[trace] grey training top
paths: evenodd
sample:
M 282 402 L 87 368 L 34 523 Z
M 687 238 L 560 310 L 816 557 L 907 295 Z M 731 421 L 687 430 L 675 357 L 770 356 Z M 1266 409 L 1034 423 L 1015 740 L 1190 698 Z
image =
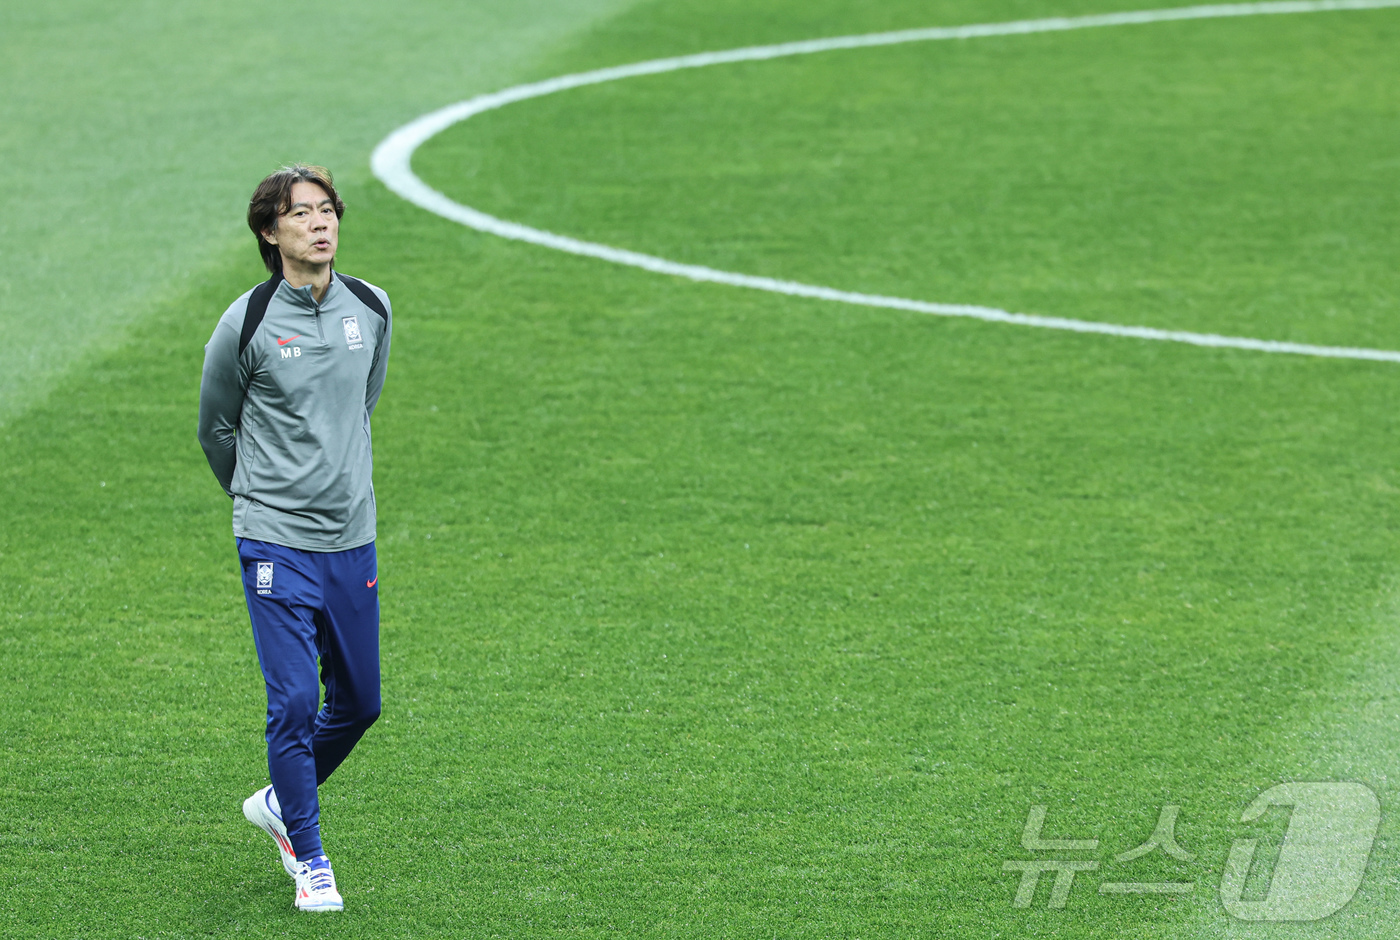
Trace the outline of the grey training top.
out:
M 370 418 L 384 383 L 390 343 L 390 304 L 386 294 L 378 288 L 334 271 L 326 295 L 317 305 L 310 286 L 295 289 L 278 275 L 236 300 L 222 316 L 207 346 L 200 392 L 198 437 L 217 480 L 233 498 L 233 534 L 301 550 L 340 551 L 368 544 L 375 539 L 376 512 L 372 481 Z M 265 314 L 256 316 L 265 301 Z

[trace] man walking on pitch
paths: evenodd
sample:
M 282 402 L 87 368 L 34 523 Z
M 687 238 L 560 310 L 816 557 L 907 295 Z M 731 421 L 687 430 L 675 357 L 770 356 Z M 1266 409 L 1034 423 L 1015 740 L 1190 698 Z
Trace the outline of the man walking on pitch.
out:
M 248 220 L 271 278 L 237 299 L 223 314 L 207 346 L 201 385 L 198 436 L 211 468 L 233 503 L 233 526 L 257 654 L 266 681 L 268 766 L 271 784 L 244 801 L 244 815 L 275 838 L 285 870 L 296 880 L 295 906 L 302 910 L 342 910 L 343 902 L 321 842 L 317 788 L 341 763 L 380 713 L 379 616 L 370 420 L 384 382 L 390 343 L 390 303 L 384 291 L 333 270 L 343 205 L 325 168 L 297 164 L 264 178 L 249 203 Z M 324 706 L 317 709 L 323 682 Z

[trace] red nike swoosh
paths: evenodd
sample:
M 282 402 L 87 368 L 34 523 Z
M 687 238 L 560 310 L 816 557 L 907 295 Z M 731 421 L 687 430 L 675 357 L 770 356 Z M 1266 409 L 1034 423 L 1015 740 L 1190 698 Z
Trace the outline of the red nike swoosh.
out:
M 277 340 L 279 346 L 282 346 L 300 337 L 300 333 L 294 336 L 284 340 L 279 337 Z
M 374 580 L 366 582 L 367 587 L 370 588 L 374 587 L 377 582 L 378 578 L 377 579 L 377 575 Z

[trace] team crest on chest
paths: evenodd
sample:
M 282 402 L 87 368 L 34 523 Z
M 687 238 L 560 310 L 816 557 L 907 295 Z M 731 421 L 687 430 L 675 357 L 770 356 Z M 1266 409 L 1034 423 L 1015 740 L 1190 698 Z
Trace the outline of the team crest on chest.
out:
M 256 562 L 256 590 L 259 595 L 271 594 L 273 579 L 274 563 L 270 562 Z
M 357 349 L 362 348 L 363 343 L 357 317 L 353 316 L 341 318 L 346 341 L 350 349 Z

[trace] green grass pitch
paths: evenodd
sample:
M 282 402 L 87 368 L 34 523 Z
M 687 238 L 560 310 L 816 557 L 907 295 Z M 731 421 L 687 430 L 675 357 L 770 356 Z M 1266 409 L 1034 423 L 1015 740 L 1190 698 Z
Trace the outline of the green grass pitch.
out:
M 389 77 L 342 137 L 302 154 L 289 127 L 249 171 L 241 149 L 198 172 L 222 172 L 212 246 L 164 284 L 122 280 L 133 314 L 61 369 L 46 358 L 0 432 L 0 937 L 391 937 L 1388 938 L 1396 935 L 1400 611 L 1400 367 L 1084 336 L 827 304 L 672 279 L 488 237 L 410 207 L 368 176 L 367 153 L 382 135 L 429 108 L 521 81 L 690 52 L 825 36 L 1137 8 L 1085 0 L 675 1 L 606 4 L 467 73 L 449 59 L 454 14 L 422 4 L 423 26 L 356 40 L 400 71 L 440 72 L 431 95 Z M 854 51 L 698 70 L 580 89 L 479 116 L 424 145 L 414 168 L 451 197 L 513 221 L 690 263 L 847 289 L 1095 320 L 1321 344 L 1400 349 L 1400 9 L 1165 24 Z M 202 345 L 227 302 L 262 276 L 238 203 L 270 164 L 302 156 L 335 162 L 348 204 L 338 266 L 387 288 L 395 302 L 395 355 L 375 423 L 383 611 L 385 716 L 322 791 L 324 833 L 347 904 L 342 916 L 297 915 L 270 841 L 240 818 L 240 800 L 265 781 L 260 685 L 222 497 L 193 438 Z M 1256 837 L 1262 860 L 1244 897 L 1263 899 L 1288 812 L 1239 822 L 1255 795 L 1289 780 L 1364 782 L 1384 811 L 1363 884 L 1343 909 L 1315 923 L 1246 923 L 1221 907 L 1219 881 L 1233 842 Z M 1026 908 L 1014 905 L 1027 813 L 1047 806 L 1046 838 L 1099 839 L 1063 908 L 1049 907 L 1049 877 Z M 149 154 L 126 145 L 93 211 L 119 230 L 121 194 Z M 1145 841 L 1168 804 L 1189 860 L 1114 857 Z M 56 93 L 42 116 L 19 114 L 0 145 L 35 139 L 73 104 Z M 34 35 L 55 30 L 101 48 L 113 34 L 7 13 Z M 1195 883 L 1182 895 L 1099 895 L 1107 881 Z M 3 322 L 23 319 L 13 300 L 59 305 L 11 269 Z M 114 246 L 75 277 L 115 276 L 133 260 Z M 464 44 L 526 34 L 484 15 Z M 39 252 L 25 226 L 0 229 L 0 245 Z M 221 107 L 214 81 L 180 112 Z M 351 5 L 329 32 L 346 37 L 364 10 Z M 432 34 L 441 64 L 411 55 Z

